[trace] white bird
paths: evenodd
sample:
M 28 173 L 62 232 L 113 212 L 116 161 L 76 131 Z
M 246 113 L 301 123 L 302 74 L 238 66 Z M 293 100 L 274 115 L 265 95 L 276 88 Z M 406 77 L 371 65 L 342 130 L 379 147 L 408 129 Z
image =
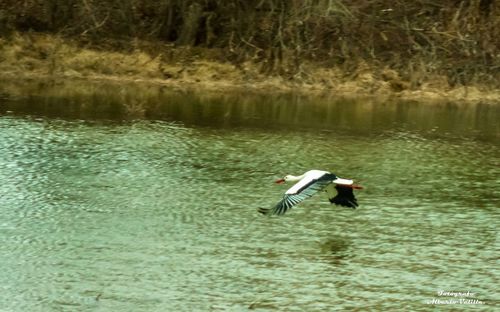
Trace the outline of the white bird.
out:
M 330 172 L 318 170 L 311 170 L 299 176 L 288 175 L 283 178 L 276 181 L 276 183 L 283 183 L 289 181 L 300 181 L 288 189 L 285 193 L 282 199 L 272 209 L 266 208 L 259 208 L 259 212 L 268 215 L 281 215 L 294 206 L 306 199 L 323 190 L 327 192 L 330 203 L 355 209 L 358 205 L 357 201 L 353 193 L 353 189 L 362 189 L 362 187 L 354 184 L 352 180 L 340 178 Z

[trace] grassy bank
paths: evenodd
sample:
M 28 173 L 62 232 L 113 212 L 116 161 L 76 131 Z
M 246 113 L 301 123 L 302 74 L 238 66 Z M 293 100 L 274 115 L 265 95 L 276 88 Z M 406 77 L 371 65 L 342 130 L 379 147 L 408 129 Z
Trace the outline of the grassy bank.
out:
M 383 65 L 360 61 L 356 65 L 349 68 L 342 66 L 326 66 L 321 63 L 310 61 L 302 61 L 300 73 L 270 73 L 262 70 L 262 65 L 259 61 L 249 60 L 238 63 L 228 62 L 225 58 L 225 50 L 216 48 L 177 46 L 165 43 L 136 40 L 117 50 L 116 45 L 85 45 L 81 42 L 55 35 L 28 32 L 26 33 L 13 33 L 0 39 L 0 77 L 11 79 L 68 79 L 103 80 L 123 82 L 144 82 L 184 89 L 192 88 L 219 91 L 246 89 L 258 91 L 320 93 L 344 96 L 376 96 L 407 99 L 460 101 L 492 103 L 500 103 L 500 90 L 491 85 L 479 83 L 471 83 L 467 85 L 451 85 L 446 76 L 436 74 L 427 76 L 418 86 L 413 85 L 410 79 L 404 78 L 395 70 Z
M 309 91 L 359 95 L 378 95 L 422 99 L 441 99 L 497 102 L 500 85 L 500 2 L 489 0 L 410 1 L 366 0 L 345 1 L 341 0 L 259 0 L 237 1 L 213 0 L 174 0 L 152 1 L 113 0 L 107 1 L 79 0 L 26 0 L 20 6 L 17 0 L 0 0 L 0 67 L 2 75 L 123 80 L 141 80 L 181 87 L 191 86 L 213 89 L 242 88 Z

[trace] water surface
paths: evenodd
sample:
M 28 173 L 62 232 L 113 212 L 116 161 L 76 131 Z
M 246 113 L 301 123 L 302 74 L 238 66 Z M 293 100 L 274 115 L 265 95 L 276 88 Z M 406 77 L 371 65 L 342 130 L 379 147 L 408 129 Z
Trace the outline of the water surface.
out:
M 0 101 L 0 257 L 0 311 L 244 311 L 249 309 L 287 311 L 382 310 L 470 309 L 467 305 L 431 306 L 425 303 L 433 299 L 451 299 L 437 294 L 439 290 L 469 292 L 486 304 L 474 308 L 490 310 L 498 303 L 498 237 L 500 157 L 500 109 L 490 105 L 462 106 L 453 104 L 385 103 L 295 96 L 203 95 L 166 91 L 138 98 L 136 90 L 114 96 L 113 90 L 91 96 L 51 95 L 25 97 Z M 356 194 L 361 207 L 355 210 L 331 206 L 321 195 L 312 198 L 281 217 L 267 218 L 258 214 L 256 208 L 272 206 L 287 188 L 271 183 L 286 174 L 299 174 L 311 168 L 330 170 L 344 178 L 354 178 L 366 188 Z

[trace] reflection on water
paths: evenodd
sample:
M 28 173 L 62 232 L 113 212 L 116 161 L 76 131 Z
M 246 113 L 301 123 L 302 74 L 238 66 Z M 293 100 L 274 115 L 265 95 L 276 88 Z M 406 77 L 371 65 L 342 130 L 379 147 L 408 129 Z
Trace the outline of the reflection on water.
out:
M 0 232 L 2 261 L 0 306 L 7 311 L 131 311 L 290 310 L 306 311 L 364 309 L 429 310 L 425 302 L 437 297 L 437 290 L 472 292 L 491 309 L 498 297 L 497 282 L 499 183 L 499 108 L 487 106 L 460 107 L 452 104 L 435 106 L 413 103 L 350 102 L 285 95 L 268 97 L 247 94 L 203 96 L 156 89 L 137 94 L 137 90 L 118 91 L 108 88 L 91 95 L 72 96 L 49 89 L 44 95 L 0 101 Z M 367 188 L 358 194 L 359 210 L 333 207 L 320 196 L 314 197 L 280 218 L 263 218 L 255 208 L 274 204 L 286 188 L 271 182 L 284 174 L 298 174 L 310 168 L 328 169 L 342 176 L 355 178 Z M 444 309 L 469 308 L 455 305 Z
M 386 101 L 378 101 L 373 99 L 351 100 L 327 97 L 318 97 L 312 100 L 305 96 L 290 94 L 278 94 L 274 95 L 246 93 L 199 93 L 175 91 L 163 87 L 127 85 L 77 84 L 58 84 L 46 82 L 38 84 L 29 84 L 29 96 L 12 96 L 10 100 L 0 100 L 0 113 L 11 111 L 20 114 L 76 119 L 144 119 L 180 122 L 186 125 L 205 125 L 213 127 L 247 127 L 291 129 L 314 128 L 325 131 L 332 130 L 350 131 L 354 134 L 368 134 L 375 130 L 399 131 L 403 130 L 414 131 L 434 137 L 461 136 L 487 138 L 497 140 L 500 132 L 500 107 L 486 103 L 474 105 L 451 103 L 435 103 L 431 104 L 410 102 Z

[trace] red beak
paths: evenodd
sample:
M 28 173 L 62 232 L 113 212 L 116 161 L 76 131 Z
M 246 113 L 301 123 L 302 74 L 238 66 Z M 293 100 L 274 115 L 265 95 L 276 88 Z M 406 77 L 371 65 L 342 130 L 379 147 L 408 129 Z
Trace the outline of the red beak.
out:
M 280 184 L 285 182 L 285 180 L 283 179 L 279 179 L 275 181 L 275 183 Z

